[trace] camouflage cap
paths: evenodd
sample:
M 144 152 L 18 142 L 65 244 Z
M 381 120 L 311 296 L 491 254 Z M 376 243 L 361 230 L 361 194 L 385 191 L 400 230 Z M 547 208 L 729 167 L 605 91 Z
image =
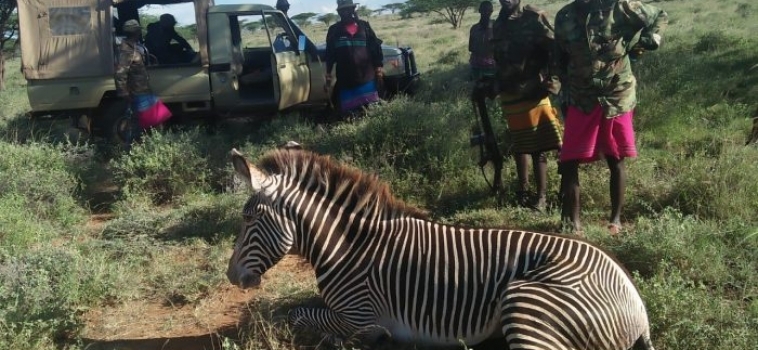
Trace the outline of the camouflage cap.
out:
M 356 7 L 357 3 L 354 3 L 353 0 L 337 0 L 337 10 L 344 8 L 352 7 Z
M 130 19 L 125 22 L 122 28 L 124 32 L 134 32 L 141 31 L 141 27 L 140 23 L 136 20 L 134 19 Z

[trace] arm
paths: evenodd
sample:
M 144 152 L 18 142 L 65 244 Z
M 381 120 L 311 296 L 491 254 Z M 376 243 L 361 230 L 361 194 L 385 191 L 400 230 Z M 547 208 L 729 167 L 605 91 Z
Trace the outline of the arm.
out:
M 366 27 L 367 40 L 367 44 L 372 57 L 372 63 L 375 68 L 383 68 L 383 52 L 381 46 L 383 41 L 377 37 L 375 33 L 369 24 L 369 23 L 364 21 L 363 23 Z
M 183 48 L 188 51 L 194 51 L 188 41 L 176 32 L 176 31 L 172 29 L 171 31 L 170 38 L 176 41 Z
M 132 52 L 119 48 L 119 54 L 116 68 L 115 73 L 115 84 L 116 88 L 117 96 L 122 97 L 128 97 L 129 93 L 127 84 L 128 80 L 128 75 L 132 61 Z
M 555 67 L 554 68 L 553 56 L 556 52 L 555 47 L 557 46 L 555 38 L 554 28 L 550 23 L 548 18 L 544 13 L 540 13 L 538 20 L 538 23 L 541 29 L 540 36 L 536 44 L 539 49 L 544 55 L 548 56 L 545 69 L 544 85 L 549 92 L 556 95 L 560 92 L 561 86 L 559 70 Z
M 473 25 L 470 29 L 469 36 L 468 47 L 468 51 L 473 53 L 474 45 L 473 37 L 476 25 Z
M 326 59 L 326 74 L 329 75 L 331 74 L 333 67 L 336 61 L 335 46 L 333 39 L 335 35 L 335 27 L 331 26 L 328 30 L 326 38 L 326 53 L 325 51 Z
M 638 45 L 647 50 L 655 50 L 661 45 L 661 36 L 668 24 L 668 18 L 667 13 L 654 6 L 643 3 L 639 1 L 630 1 L 624 3 L 624 9 L 627 15 L 631 20 L 636 28 L 642 30 Z

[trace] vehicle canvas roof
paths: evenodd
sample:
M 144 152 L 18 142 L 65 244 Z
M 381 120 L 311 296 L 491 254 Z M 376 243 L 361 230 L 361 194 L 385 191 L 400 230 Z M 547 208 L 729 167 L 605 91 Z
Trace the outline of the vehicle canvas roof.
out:
M 214 4 L 214 0 L 192 0 L 188 1 L 174 0 L 19 0 L 18 5 L 22 58 L 22 69 L 27 79 L 76 78 L 112 75 L 114 70 L 114 43 L 112 34 L 113 26 L 112 6 L 129 10 L 137 18 L 137 9 L 148 4 L 163 5 L 182 3 L 194 3 L 201 60 L 204 65 L 208 64 L 206 35 L 207 27 L 204 19 L 208 8 Z

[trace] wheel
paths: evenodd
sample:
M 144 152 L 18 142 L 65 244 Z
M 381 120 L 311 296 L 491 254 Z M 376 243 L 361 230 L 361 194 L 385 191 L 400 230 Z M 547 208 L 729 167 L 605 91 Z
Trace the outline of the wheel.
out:
M 118 99 L 107 102 L 104 107 L 101 114 L 96 123 L 98 127 L 100 136 L 115 144 L 122 145 L 127 145 L 130 139 L 129 134 L 133 129 L 132 125 L 133 115 L 132 109 L 128 107 L 128 102 L 122 99 Z

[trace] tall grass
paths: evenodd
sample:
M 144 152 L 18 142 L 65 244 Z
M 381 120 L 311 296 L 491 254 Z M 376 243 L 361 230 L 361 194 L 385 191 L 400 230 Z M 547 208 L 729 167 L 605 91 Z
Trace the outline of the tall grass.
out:
M 73 142 L 63 134 L 67 121 L 29 119 L 24 80 L 18 72 L 18 59 L 9 61 L 8 90 L 2 92 L 0 119 L 0 348 L 34 349 L 81 348 L 84 311 L 141 300 L 199 305 L 212 291 L 227 283 L 223 273 L 246 194 L 232 174 L 227 155 L 233 146 L 254 157 L 287 140 L 297 140 L 309 148 L 379 175 L 401 199 L 428 210 L 436 220 L 474 225 L 493 225 L 547 231 L 559 228 L 555 154 L 550 156 L 549 211 L 539 214 L 510 204 L 498 209 L 477 166 L 478 151 L 467 142 L 476 122 L 468 97 L 466 29 L 478 19 L 474 12 L 464 19 L 463 28 L 456 31 L 428 16 L 401 21 L 398 16 L 371 17 L 372 26 L 387 43 L 413 46 L 424 78 L 416 96 L 401 97 L 372 108 L 367 118 L 348 123 L 323 124 L 296 114 L 283 115 L 262 124 L 222 121 L 215 133 L 192 127 L 151 132 L 129 153 L 107 153 L 93 144 Z M 627 204 L 623 220 L 631 236 L 608 238 L 604 226 L 609 209 L 607 168 L 600 162 L 581 167 L 583 218 L 589 239 L 612 251 L 633 274 L 648 307 L 656 349 L 758 349 L 758 191 L 758 148 L 743 146 L 758 93 L 758 51 L 756 6 L 748 1 L 728 0 L 713 6 L 705 1 L 656 1 L 669 12 L 671 24 L 661 51 L 648 53 L 633 65 L 640 82 L 635 122 L 640 158 L 628 161 Z M 300 344 L 316 344 L 321 340 L 290 332 L 281 319 L 290 306 L 313 302 L 317 295 L 313 281 L 294 281 L 291 275 L 269 279 L 259 298 L 250 304 L 239 338 L 225 340 L 225 349 L 294 349 Z M 490 111 L 504 146 L 508 132 L 494 102 Z M 514 165 L 508 160 L 504 170 L 508 196 L 513 195 Z M 566 1 L 534 1 L 553 15 Z M 316 24 L 305 29 L 316 39 L 324 37 L 326 28 Z M 94 222 L 93 211 L 104 211 L 114 218 L 104 223 Z M 108 204 L 94 206 L 95 196 L 107 198 Z

